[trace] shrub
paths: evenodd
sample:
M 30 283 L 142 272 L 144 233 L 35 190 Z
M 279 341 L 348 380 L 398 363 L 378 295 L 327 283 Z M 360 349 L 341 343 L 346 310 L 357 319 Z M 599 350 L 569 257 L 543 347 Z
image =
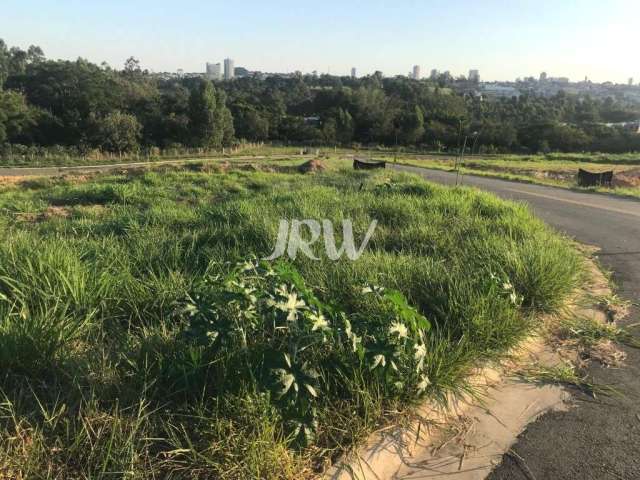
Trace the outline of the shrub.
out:
M 316 429 L 317 407 L 322 395 L 346 387 L 335 383 L 337 378 L 348 382 L 363 374 L 367 380 L 390 392 L 400 392 L 408 388 L 423 394 L 429 384 L 424 367 L 426 353 L 425 336 L 430 327 L 428 320 L 409 305 L 402 293 L 377 287 L 363 287 L 362 292 L 372 305 L 367 316 L 355 315 L 350 319 L 346 312 L 322 301 L 310 290 L 293 266 L 282 263 L 272 267 L 267 263 L 250 261 L 238 265 L 225 275 L 207 275 L 197 283 L 181 305 L 180 313 L 189 318 L 189 328 L 184 332 L 194 343 L 202 346 L 206 363 L 216 365 L 214 376 L 221 392 L 245 390 L 251 383 L 260 391 L 270 392 L 272 398 L 295 437 L 308 443 Z

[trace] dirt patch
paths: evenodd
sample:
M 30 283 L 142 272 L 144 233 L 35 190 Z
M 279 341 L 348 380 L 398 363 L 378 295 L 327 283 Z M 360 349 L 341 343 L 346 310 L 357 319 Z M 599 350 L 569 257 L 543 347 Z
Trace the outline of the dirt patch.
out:
M 54 218 L 68 218 L 71 214 L 70 210 L 67 208 L 59 206 L 49 206 L 44 212 L 20 212 L 15 214 L 16 220 L 21 222 L 32 223 L 42 222 Z
M 508 373 L 522 365 L 537 364 L 556 364 L 562 360 L 538 337 L 532 337 L 513 351 L 509 361 L 503 364 L 477 370 L 470 379 L 470 385 L 481 393 L 482 403 L 468 396 L 449 399 L 448 405 L 444 407 L 428 402 L 418 409 L 411 424 L 384 429 L 371 437 L 364 448 L 357 453 L 357 458 L 330 471 L 327 480 L 374 480 L 432 478 L 452 478 L 458 480 L 483 480 L 499 462 L 502 456 L 514 443 L 519 432 L 544 413 L 551 411 L 563 411 L 568 409 L 570 397 L 565 389 L 557 385 L 535 385 L 518 380 Z
M 615 187 L 640 188 L 640 168 L 636 168 L 634 169 L 626 170 L 622 172 L 616 172 L 614 176 L 613 185 Z
M 0 185 L 4 186 L 5 185 L 14 185 L 19 184 L 25 182 L 27 182 L 28 177 L 22 176 L 0 176 Z
M 321 160 L 317 159 L 313 159 L 299 166 L 298 169 L 299 172 L 304 174 L 311 173 L 315 173 L 325 171 L 327 168 L 325 164 Z
M 575 180 L 575 175 L 574 173 L 558 171 L 536 171 L 532 173 L 534 177 L 540 179 L 548 179 L 555 180 L 563 182 L 569 182 Z M 522 170 L 520 174 L 527 175 L 526 170 Z M 531 175 L 531 171 L 529 171 L 528 175 Z
M 71 214 L 70 210 L 67 208 L 59 206 L 49 206 L 41 215 L 41 219 L 44 220 L 57 217 L 62 218 L 68 218 Z
M 94 179 L 96 175 L 78 174 L 65 174 L 60 178 L 64 181 L 71 184 L 78 184 L 85 183 Z

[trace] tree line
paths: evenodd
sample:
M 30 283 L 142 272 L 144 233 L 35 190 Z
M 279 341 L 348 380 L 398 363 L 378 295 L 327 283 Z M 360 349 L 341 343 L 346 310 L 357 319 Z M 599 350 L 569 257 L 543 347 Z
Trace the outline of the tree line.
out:
M 16 145 L 69 148 L 84 152 L 94 149 L 118 153 L 182 147 L 216 149 L 245 140 L 294 144 L 407 146 L 443 151 L 459 149 L 464 137 L 472 134 L 477 151 L 492 152 L 600 151 L 617 152 L 640 151 L 640 136 L 620 127 L 611 127 L 604 124 L 640 119 L 640 107 L 615 98 L 603 100 L 561 93 L 549 98 L 525 94 L 519 97 L 488 100 L 476 95 L 457 92 L 441 82 L 417 81 L 402 77 L 385 78 L 379 73 L 359 79 L 331 76 L 270 76 L 266 78 L 246 77 L 227 82 L 215 82 L 200 78 L 164 78 L 141 69 L 136 58 L 129 58 L 122 69 L 114 69 L 105 64 L 97 65 L 83 59 L 74 61 L 48 60 L 39 47 L 10 48 L 0 39 L 0 146 Z

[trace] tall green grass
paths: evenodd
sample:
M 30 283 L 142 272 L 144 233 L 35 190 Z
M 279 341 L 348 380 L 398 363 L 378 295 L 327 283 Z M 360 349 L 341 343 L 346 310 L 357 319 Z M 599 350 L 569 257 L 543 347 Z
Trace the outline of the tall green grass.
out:
M 381 423 L 390 411 L 403 410 L 426 396 L 436 400 L 473 389 L 465 380 L 473 367 L 500 356 L 535 327 L 535 315 L 556 310 L 579 282 L 580 258 L 567 242 L 531 215 L 527 208 L 467 189 L 446 189 L 407 175 L 374 175 L 342 171 L 307 176 L 253 172 L 207 173 L 168 169 L 127 175 L 105 175 L 84 183 L 60 180 L 38 185 L 5 187 L 0 193 L 0 224 L 5 241 L 0 246 L 0 478 L 302 478 L 318 469 Z M 319 400 L 313 400 L 316 425 L 312 443 L 305 446 L 298 441 L 287 411 L 264 384 L 237 369 L 229 358 L 262 358 L 220 354 L 189 337 L 190 321 L 179 313 L 186 299 L 198 293 L 205 279 L 228 274 L 236 262 L 272 253 L 280 219 L 331 219 L 337 228 L 343 219 L 352 219 L 357 238 L 361 238 L 373 219 L 380 223 L 366 251 L 358 261 L 330 261 L 318 247 L 319 262 L 301 257 L 289 263 L 318 301 L 345 315 L 369 350 L 389 328 L 389 308 L 362 294 L 362 286 L 373 285 L 399 291 L 433 327 L 423 333 L 426 350 L 424 368 L 430 384 L 422 393 L 390 383 L 365 361 L 354 359 L 335 371 L 325 365 Z M 315 358 L 327 354 L 319 345 Z

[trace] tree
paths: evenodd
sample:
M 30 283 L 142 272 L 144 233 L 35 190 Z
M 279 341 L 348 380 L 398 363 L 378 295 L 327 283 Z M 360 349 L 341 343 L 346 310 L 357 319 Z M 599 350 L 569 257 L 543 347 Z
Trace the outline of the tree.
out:
M 337 123 L 335 118 L 329 118 L 323 122 L 322 129 L 322 136 L 323 140 L 326 144 L 333 145 L 337 142 Z
M 125 62 L 124 67 L 124 74 L 131 76 L 138 74 L 142 72 L 140 65 L 140 61 L 133 56 L 128 58 Z
M 0 91 L 0 143 L 15 141 L 27 129 L 35 125 L 35 110 L 29 107 L 23 94 L 10 91 L 4 92 Z
M 217 94 L 213 85 L 210 81 L 200 80 L 191 93 L 190 98 L 189 125 L 190 129 L 192 146 L 203 148 L 218 148 L 231 142 L 233 138 L 233 119 L 225 103 L 225 97 L 223 93 Z
M 339 108 L 337 113 L 336 120 L 336 126 L 337 130 L 336 135 L 337 140 L 342 144 L 347 144 L 353 141 L 355 127 L 353 118 L 349 112 L 349 111 Z
M 94 138 L 97 145 L 106 151 L 120 153 L 131 152 L 139 149 L 139 142 L 142 135 L 142 127 L 134 115 L 118 112 L 113 112 L 101 118 L 96 121 L 96 133 Z
M 128 92 L 133 90 L 130 83 L 120 78 L 115 73 L 104 71 L 99 67 L 84 60 L 78 60 L 74 62 L 62 61 L 48 61 L 29 65 L 24 74 L 11 75 L 6 82 L 7 88 L 24 92 L 29 103 L 47 112 L 58 126 L 58 128 L 42 130 L 40 134 L 41 141 L 48 145 L 76 145 L 80 142 L 86 142 L 92 132 L 92 116 L 98 118 L 119 110 L 124 111 L 131 107 L 131 97 Z
M 8 48 L 4 41 L 0 38 L 0 89 L 5 81 L 10 75 L 24 74 L 27 66 L 32 64 L 36 64 L 44 61 L 44 53 L 40 47 L 31 45 L 26 52 L 17 47 Z
M 402 112 L 397 123 L 398 131 L 398 139 L 401 144 L 406 144 L 413 145 L 417 143 L 421 140 L 425 133 L 424 122 L 424 116 L 420 107 L 417 105 Z
M 242 104 L 234 109 L 234 123 L 235 129 L 239 137 L 253 141 L 267 140 L 269 137 L 269 122 L 266 115 L 251 105 Z

